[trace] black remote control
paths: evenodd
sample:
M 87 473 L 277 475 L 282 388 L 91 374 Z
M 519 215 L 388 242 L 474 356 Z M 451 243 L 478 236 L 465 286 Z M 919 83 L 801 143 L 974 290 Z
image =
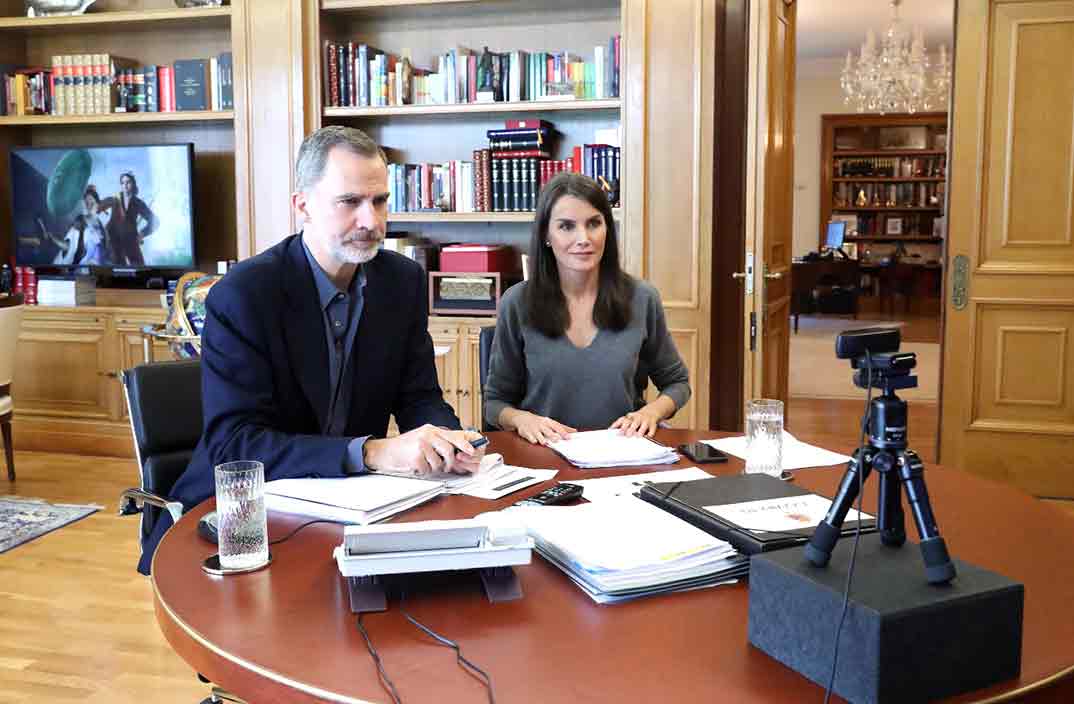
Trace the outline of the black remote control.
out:
M 583 489 L 580 485 L 567 483 L 559 483 L 546 489 L 535 495 L 519 501 L 514 504 L 516 506 L 543 506 L 563 503 L 574 500 L 581 497 L 583 493 Z

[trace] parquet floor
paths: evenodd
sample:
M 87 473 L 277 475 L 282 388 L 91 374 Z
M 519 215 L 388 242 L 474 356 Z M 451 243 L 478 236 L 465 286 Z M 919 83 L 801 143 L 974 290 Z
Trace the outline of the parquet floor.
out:
M 17 482 L 10 483 L 0 474 L 0 493 L 56 502 L 100 504 L 105 508 L 84 519 L 0 555 L 0 703 L 79 701 L 88 704 L 151 702 L 193 704 L 207 697 L 209 689 L 167 645 L 154 619 L 150 581 L 134 570 L 138 554 L 137 517 L 121 518 L 116 515 L 119 493 L 136 482 L 135 460 L 24 452 L 16 452 Z

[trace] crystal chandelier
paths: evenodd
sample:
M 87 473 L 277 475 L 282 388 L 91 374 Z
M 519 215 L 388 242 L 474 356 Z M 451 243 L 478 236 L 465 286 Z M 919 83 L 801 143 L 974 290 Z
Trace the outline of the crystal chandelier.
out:
M 936 66 L 931 69 L 922 31 L 915 27 L 912 34 L 908 33 L 899 16 L 900 0 L 891 0 L 893 18 L 884 32 L 879 51 L 873 29 L 869 30 L 856 62 L 849 50 L 840 79 L 845 104 L 855 106 L 857 112 L 913 112 L 946 109 L 951 80 L 951 66 L 945 45 L 941 45 Z

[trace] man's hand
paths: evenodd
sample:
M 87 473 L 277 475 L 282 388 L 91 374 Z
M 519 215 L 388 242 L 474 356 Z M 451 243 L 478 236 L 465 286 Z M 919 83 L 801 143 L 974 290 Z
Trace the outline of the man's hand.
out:
M 414 476 L 445 472 L 468 474 L 478 471 L 485 447 L 474 449 L 468 441 L 481 437 L 479 433 L 468 431 L 453 431 L 427 424 L 393 438 L 383 439 L 369 439 L 364 446 L 365 464 L 369 469 L 391 473 L 403 473 Z
M 522 412 L 512 421 L 518 434 L 531 443 L 545 445 L 567 438 L 571 433 L 578 432 L 574 428 L 565 425 L 553 419 L 528 412 Z

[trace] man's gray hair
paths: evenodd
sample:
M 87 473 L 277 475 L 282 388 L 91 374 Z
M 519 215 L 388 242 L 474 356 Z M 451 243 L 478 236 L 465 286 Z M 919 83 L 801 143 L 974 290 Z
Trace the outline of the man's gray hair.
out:
M 354 128 L 336 125 L 319 128 L 307 136 L 303 141 L 300 147 L 296 164 L 296 190 L 305 192 L 314 187 L 322 178 L 330 151 L 337 146 L 343 147 L 354 154 L 369 158 L 379 157 L 387 165 L 387 157 L 378 144 L 364 132 Z

